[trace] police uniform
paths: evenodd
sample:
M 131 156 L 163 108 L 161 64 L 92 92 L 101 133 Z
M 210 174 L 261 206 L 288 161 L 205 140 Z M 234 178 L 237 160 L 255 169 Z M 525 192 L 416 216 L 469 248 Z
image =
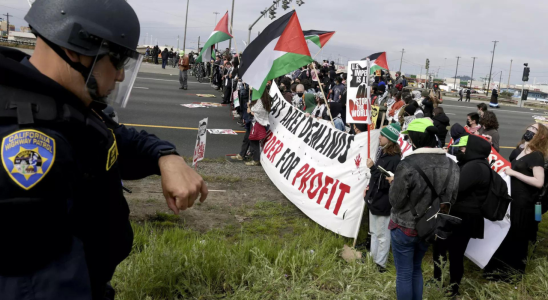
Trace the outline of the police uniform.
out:
M 0 139 L 1 143 L 0 198 L 0 299 L 89 299 L 90 281 L 94 299 L 104 299 L 105 287 L 112 277 L 117 265 L 128 256 L 132 248 L 133 234 L 129 221 L 129 208 L 123 194 L 122 180 L 133 180 L 160 173 L 158 159 L 164 153 L 174 153 L 175 146 L 153 135 L 117 124 L 101 112 L 104 107 L 94 102 L 89 108 L 73 94 L 34 68 L 25 54 L 17 50 L 0 47 Z

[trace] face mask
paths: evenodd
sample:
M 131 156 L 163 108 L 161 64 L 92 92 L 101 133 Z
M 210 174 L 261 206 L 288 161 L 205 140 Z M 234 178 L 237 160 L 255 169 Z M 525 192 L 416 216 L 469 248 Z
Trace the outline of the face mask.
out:
M 300 97 L 301 97 L 305 94 L 303 92 L 299 92 L 296 94 Z
M 461 152 L 463 151 L 457 151 L 459 152 L 455 154 L 457 155 L 455 155 L 457 159 L 459 162 L 463 162 L 464 161 L 465 153 Z
M 535 133 L 529 130 L 528 129 L 524 135 L 523 134 L 523 139 L 527 142 L 531 141 L 533 138 L 535 134 Z
M 466 125 L 469 127 L 471 127 L 471 123 L 468 121 L 467 120 Z

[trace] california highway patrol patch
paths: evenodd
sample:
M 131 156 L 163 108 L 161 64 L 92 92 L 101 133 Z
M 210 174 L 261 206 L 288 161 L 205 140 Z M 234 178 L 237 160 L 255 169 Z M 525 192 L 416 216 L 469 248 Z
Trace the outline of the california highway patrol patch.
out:
M 18 184 L 22 189 L 28 190 L 32 188 L 44 178 L 53 165 L 55 160 L 55 140 L 41 132 L 29 129 L 30 130 L 21 130 L 5 137 L 2 141 L 1 155 L 2 163 L 6 171 L 14 182 Z

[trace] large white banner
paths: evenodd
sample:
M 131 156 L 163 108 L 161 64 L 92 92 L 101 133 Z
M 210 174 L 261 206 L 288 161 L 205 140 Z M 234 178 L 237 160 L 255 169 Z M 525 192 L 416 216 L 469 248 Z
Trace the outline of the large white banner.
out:
M 322 226 L 334 232 L 347 237 L 355 237 L 359 227 L 364 205 L 363 194 L 370 177 L 369 169 L 366 167 L 368 139 L 368 134 L 351 135 L 324 124 L 313 118 L 305 116 L 303 112 L 295 108 L 283 98 L 274 81 L 269 94 L 273 99 L 271 111 L 269 115 L 270 131 L 261 154 L 261 164 L 271 180 L 286 197 L 310 218 Z M 376 153 L 380 130 L 370 131 L 370 153 Z
M 347 87 L 347 92 L 346 119 L 347 123 L 364 123 L 371 124 L 371 114 L 369 78 L 369 60 L 362 61 L 349 61 L 348 64 Z

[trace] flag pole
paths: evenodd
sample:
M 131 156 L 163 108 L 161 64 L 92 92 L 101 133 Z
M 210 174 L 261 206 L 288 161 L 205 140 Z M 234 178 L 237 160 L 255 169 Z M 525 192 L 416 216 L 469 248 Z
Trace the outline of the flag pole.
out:
M 368 126 L 368 147 L 367 151 L 368 155 L 367 153 L 368 158 L 372 158 L 370 156 L 370 142 L 371 138 L 370 135 L 371 127 L 369 123 Z
M 321 47 L 320 50 L 314 55 L 313 60 L 315 60 L 315 58 L 316 58 L 318 54 L 321 54 L 319 53 L 323 50 L 322 49 Z
M 321 84 L 321 82 L 319 82 L 319 84 L 320 89 L 322 93 L 326 107 L 328 111 L 329 116 L 331 120 L 333 127 L 335 127 L 332 115 L 327 101 L 326 96 L 323 90 L 323 88 Z M 319 75 L 318 75 L 316 67 L 314 62 L 312 62 L 312 65 L 315 73 L 318 80 L 319 81 Z

